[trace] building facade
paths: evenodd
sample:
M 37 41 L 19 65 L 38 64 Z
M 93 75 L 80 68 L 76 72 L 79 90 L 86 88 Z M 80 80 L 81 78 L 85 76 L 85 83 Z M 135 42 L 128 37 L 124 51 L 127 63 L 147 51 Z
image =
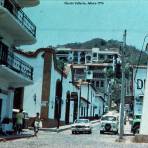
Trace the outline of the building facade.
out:
M 36 27 L 34 24 L 28 17 L 24 12 L 22 8 L 27 7 L 32 7 L 39 4 L 39 0 L 34 0 L 30 1 L 26 0 L 0 0 L 0 120 L 3 124 L 4 119 L 12 119 L 12 109 L 18 107 L 19 110 L 22 106 L 19 104 L 22 100 L 21 101 L 22 97 L 18 95 L 19 93 L 16 92 L 17 88 L 22 88 L 26 86 L 32 84 L 33 84 L 33 67 L 26 62 L 20 58 L 17 57 L 14 53 L 14 51 L 17 46 L 34 44 L 36 41 Z M 10 122 L 4 130 L 12 130 L 12 122 Z M 22 93 L 24 91 L 21 89 Z M 14 97 L 19 96 L 19 98 Z
M 134 66 L 133 69 L 133 87 L 134 93 L 133 91 L 134 99 L 134 115 L 142 115 L 143 101 L 144 93 L 145 89 L 145 85 L 147 74 L 147 67 L 145 66 Z
M 73 66 L 74 80 L 77 81 L 80 79 L 86 81 L 87 81 L 89 76 L 90 83 L 95 87 L 95 88 L 98 93 L 104 93 L 103 98 L 104 96 L 106 101 L 107 101 L 109 97 L 109 93 L 107 88 L 109 87 L 111 79 L 114 79 L 115 73 L 115 68 L 118 61 L 119 63 L 120 59 L 119 49 L 114 48 L 110 49 L 106 49 L 102 50 L 98 48 L 86 49 L 79 49 L 61 48 L 57 48 L 56 50 L 58 58 L 72 64 Z
M 78 105 L 79 93 L 79 89 L 77 86 L 69 82 L 72 82 L 71 68 L 69 64 L 64 66 L 64 73 L 59 65 L 62 64 L 57 62 L 54 50 L 50 49 L 38 49 L 37 51 L 30 53 L 25 53 L 20 51 L 16 51 L 17 55 L 23 59 L 29 61 L 29 62 L 34 68 L 34 84 L 24 88 L 24 98 L 23 107 L 28 113 L 31 120 L 36 114 L 38 112 L 40 113 L 42 120 L 43 118 L 42 125 L 44 127 L 53 127 L 57 126 L 57 119 L 59 116 L 60 120 L 60 125 L 72 123 L 78 116 Z
M 78 85 L 78 82 L 74 81 L 72 73 L 73 67 L 69 64 L 64 64 L 64 68 L 62 63 L 56 58 L 56 54 L 54 50 L 47 48 L 48 49 L 41 48 L 36 51 L 31 53 L 32 52 L 25 53 L 21 51 L 16 51 L 17 56 L 23 59 L 28 61 L 34 68 L 34 84 L 24 88 L 24 96 L 23 107 L 28 113 L 31 120 L 38 111 L 43 119 L 42 126 L 47 128 L 52 127 L 56 127 L 58 124 L 58 117 L 60 121 L 60 125 L 69 124 L 74 122 L 74 120 L 80 117 L 87 117 L 87 106 L 88 108 L 88 116 L 94 116 L 98 113 L 94 111 L 97 105 L 97 100 L 95 103 L 96 90 L 90 84 L 88 89 L 86 82 L 84 82 Z M 89 98 L 87 94 L 88 90 L 89 90 Z M 89 106 L 86 104 L 89 103 Z

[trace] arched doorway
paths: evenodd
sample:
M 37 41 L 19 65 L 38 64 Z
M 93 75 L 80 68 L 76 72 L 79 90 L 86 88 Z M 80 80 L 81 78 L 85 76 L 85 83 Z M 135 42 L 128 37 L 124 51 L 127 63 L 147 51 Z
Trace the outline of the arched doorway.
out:
M 56 83 L 56 87 L 55 98 L 55 103 L 54 116 L 55 119 L 60 119 L 61 115 L 61 105 L 62 91 L 62 85 L 60 80 L 58 79 Z
M 66 95 L 66 104 L 65 117 L 65 124 L 69 124 L 69 120 L 70 106 L 70 92 L 68 91 Z

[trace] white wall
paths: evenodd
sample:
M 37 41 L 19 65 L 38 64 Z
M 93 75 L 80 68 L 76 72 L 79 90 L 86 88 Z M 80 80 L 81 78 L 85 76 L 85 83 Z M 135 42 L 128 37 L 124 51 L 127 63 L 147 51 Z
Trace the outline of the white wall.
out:
M 148 135 L 148 114 L 147 116 L 148 112 L 148 74 L 147 72 L 146 82 L 144 96 L 143 106 L 142 117 L 140 129 L 140 134 L 147 135 Z
M 39 53 L 37 57 L 33 58 L 28 58 L 20 55 L 16 55 L 18 56 L 23 60 L 30 64 L 34 69 L 33 74 L 33 85 L 26 86 L 24 89 L 24 97 L 23 108 L 27 113 L 28 111 L 29 117 L 31 117 L 35 116 L 37 112 L 40 112 L 41 106 L 41 100 L 42 86 L 43 72 L 44 60 L 42 56 L 43 52 L 42 52 L 40 53 Z M 34 100 L 34 99 L 36 95 L 36 104 Z
M 133 74 L 133 76 L 135 76 L 135 72 L 136 73 L 135 82 L 133 79 L 134 93 L 134 114 L 142 114 L 142 112 L 143 100 L 139 98 L 139 96 L 143 96 L 144 94 L 145 86 L 145 82 L 146 78 L 147 70 L 146 68 L 138 68 L 137 73 L 136 70 L 137 69 L 134 69 Z
M 97 105 L 96 104 L 95 100 L 96 92 L 95 91 L 89 83 L 89 98 L 88 95 L 88 84 L 82 84 L 81 87 L 81 96 L 85 98 L 87 100 L 89 100 L 90 104 L 89 103 L 88 116 L 93 116 L 93 106 Z
M 12 107 L 13 101 L 14 90 L 9 90 L 8 87 L 9 87 L 8 82 L 7 84 L 4 80 L 0 80 L 0 89 L 1 89 L 7 92 L 9 94 L 6 94 L 0 93 L 0 99 L 2 99 L 2 103 L 1 116 L 1 121 L 4 117 L 8 117 L 12 118 L 12 113 L 13 105 Z
M 49 106 L 49 117 L 50 119 L 54 119 L 55 102 L 56 88 L 56 83 L 58 79 L 61 80 L 61 74 L 54 69 L 54 65 L 53 60 L 52 58 L 52 62 L 51 77 L 51 83 L 50 88 L 51 86 L 50 92 L 50 96 L 49 101 L 50 99 Z M 62 98 L 63 102 L 61 108 L 61 116 L 60 120 L 63 121 L 65 121 L 65 117 L 66 105 L 66 100 L 67 92 L 69 91 L 70 93 L 77 90 L 75 88 L 71 83 L 68 82 L 72 81 L 71 72 L 70 70 L 67 78 L 63 77 L 62 87 L 63 85 Z M 74 102 L 72 101 L 70 101 L 70 122 L 73 122 L 73 112 Z
M 87 103 L 83 100 L 81 99 L 80 112 L 80 117 L 84 117 L 87 116 Z M 84 109 L 85 107 L 85 111 Z M 82 112 L 82 110 L 83 110 L 83 111 Z M 85 113 L 84 114 L 84 112 L 85 112 Z
M 103 105 L 104 103 L 102 99 L 98 96 L 97 95 L 95 99 L 96 101 L 97 108 L 95 113 L 99 115 L 97 116 L 101 116 L 103 113 Z

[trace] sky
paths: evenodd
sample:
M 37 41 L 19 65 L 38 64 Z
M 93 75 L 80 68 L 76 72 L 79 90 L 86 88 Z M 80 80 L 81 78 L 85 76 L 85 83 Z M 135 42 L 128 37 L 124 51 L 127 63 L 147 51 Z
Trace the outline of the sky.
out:
M 37 41 L 34 45 L 24 46 L 21 48 L 28 50 L 35 50 L 39 48 L 46 47 L 50 45 L 54 46 L 63 44 L 67 43 L 82 42 L 90 40 L 94 38 L 102 38 L 106 40 L 114 39 L 121 41 L 123 40 L 123 35 L 125 28 L 127 31 L 127 38 L 126 40 L 128 45 L 132 45 L 137 47 L 137 48 L 141 49 L 144 38 L 148 32 L 148 0 L 40 0 L 40 5 L 30 8 L 25 8 L 24 11 L 35 24 L 37 28 Z M 148 42 L 148 37 L 144 43 Z M 88 4 L 88 2 L 93 2 L 95 3 Z M 105 2 L 103 4 L 99 2 Z M 79 4 L 75 2 L 80 2 Z

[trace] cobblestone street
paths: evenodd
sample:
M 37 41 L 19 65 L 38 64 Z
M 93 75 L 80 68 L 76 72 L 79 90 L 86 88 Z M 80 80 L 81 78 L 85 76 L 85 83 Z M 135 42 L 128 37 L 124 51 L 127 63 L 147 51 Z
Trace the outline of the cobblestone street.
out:
M 54 132 L 40 131 L 38 137 L 35 137 L 11 141 L 5 142 L 1 142 L 0 144 L 0 148 L 22 148 L 20 147 L 27 148 L 59 148 L 57 147 L 64 148 L 71 148 L 76 147 L 81 148 L 85 147 L 85 148 L 89 147 L 94 148 L 98 147 L 101 148 L 147 148 L 148 146 L 148 144 L 143 144 L 131 143 L 131 138 L 132 140 L 133 136 L 127 136 L 125 137 L 125 141 L 120 143 L 116 141 L 118 137 L 118 135 L 109 135 L 105 134 L 101 135 L 99 133 L 99 125 L 93 128 L 93 130 L 92 134 L 80 134 L 72 135 L 70 130 L 65 131 L 58 133 Z

